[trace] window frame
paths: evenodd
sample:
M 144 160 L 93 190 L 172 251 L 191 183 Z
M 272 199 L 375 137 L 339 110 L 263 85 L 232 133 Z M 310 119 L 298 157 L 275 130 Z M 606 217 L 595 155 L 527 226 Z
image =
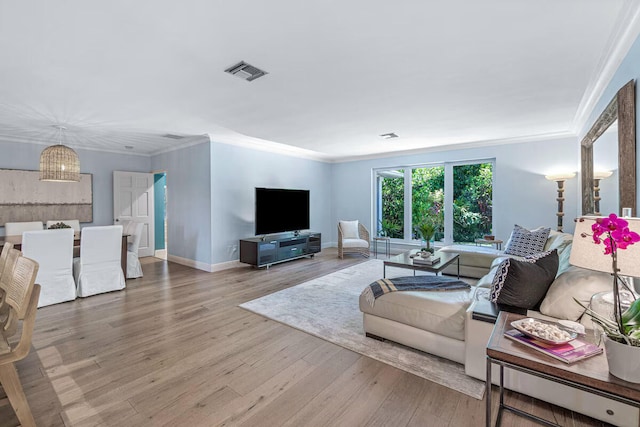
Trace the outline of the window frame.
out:
M 378 179 L 381 172 L 403 169 L 404 178 L 404 217 L 403 238 L 390 238 L 391 242 L 397 245 L 419 246 L 421 241 L 413 238 L 412 209 L 412 169 L 439 167 L 444 167 L 444 241 L 441 245 L 449 245 L 454 244 L 453 237 L 454 228 L 453 215 L 453 175 L 454 167 L 468 165 L 490 163 L 492 168 L 492 196 L 491 201 L 493 206 L 495 191 L 496 158 L 482 158 L 476 159 L 449 161 L 403 165 L 398 165 L 372 168 L 372 214 L 373 234 L 377 237 L 379 220 L 381 215 L 380 194 L 381 187 Z M 492 229 L 495 229 L 495 215 L 492 214 Z

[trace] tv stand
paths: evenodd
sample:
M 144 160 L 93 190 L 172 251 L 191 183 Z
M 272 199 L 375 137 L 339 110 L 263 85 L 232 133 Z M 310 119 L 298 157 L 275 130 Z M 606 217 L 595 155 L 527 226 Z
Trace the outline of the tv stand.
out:
M 281 235 L 273 237 L 266 236 L 243 239 L 240 240 L 240 262 L 246 263 L 259 267 L 268 267 L 274 264 L 305 257 L 312 257 L 321 251 L 321 233 L 309 232 L 301 233 L 296 234 Z

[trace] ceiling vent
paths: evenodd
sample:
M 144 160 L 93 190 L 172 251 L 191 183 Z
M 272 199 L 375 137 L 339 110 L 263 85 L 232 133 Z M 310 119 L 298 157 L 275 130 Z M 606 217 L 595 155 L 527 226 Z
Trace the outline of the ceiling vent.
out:
M 166 135 L 162 135 L 162 137 L 178 140 L 186 138 L 184 136 L 173 134 L 164 134 Z
M 247 81 L 252 81 L 267 74 L 268 73 L 242 61 L 224 70 L 226 72 L 241 78 Z
M 380 137 L 382 137 L 384 139 L 389 139 L 398 138 L 398 135 L 392 132 L 390 133 L 381 134 Z

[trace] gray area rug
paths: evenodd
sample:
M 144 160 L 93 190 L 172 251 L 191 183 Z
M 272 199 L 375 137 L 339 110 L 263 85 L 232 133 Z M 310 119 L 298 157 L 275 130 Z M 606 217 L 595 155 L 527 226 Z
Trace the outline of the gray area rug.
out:
M 382 276 L 383 260 L 371 260 L 240 305 L 245 309 L 303 331 L 353 351 L 478 399 L 482 399 L 485 388 L 484 383 L 465 374 L 463 365 L 391 342 L 383 342 L 366 337 L 362 325 L 362 314 L 359 310 L 359 295 L 366 286 Z M 397 277 L 411 274 L 410 270 L 387 267 L 387 277 Z

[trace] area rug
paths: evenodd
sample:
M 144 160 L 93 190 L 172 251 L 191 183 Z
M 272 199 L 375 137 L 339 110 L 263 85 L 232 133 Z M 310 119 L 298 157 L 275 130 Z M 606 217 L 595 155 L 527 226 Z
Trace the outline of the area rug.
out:
M 391 342 L 383 342 L 366 337 L 362 325 L 362 314 L 359 310 L 359 294 L 370 283 L 382 277 L 383 260 L 371 260 L 240 305 L 245 309 L 303 331 L 353 351 L 478 399 L 482 399 L 485 388 L 484 382 L 470 377 L 465 374 L 463 365 Z M 411 274 L 407 269 L 387 268 L 387 276 L 394 277 Z

